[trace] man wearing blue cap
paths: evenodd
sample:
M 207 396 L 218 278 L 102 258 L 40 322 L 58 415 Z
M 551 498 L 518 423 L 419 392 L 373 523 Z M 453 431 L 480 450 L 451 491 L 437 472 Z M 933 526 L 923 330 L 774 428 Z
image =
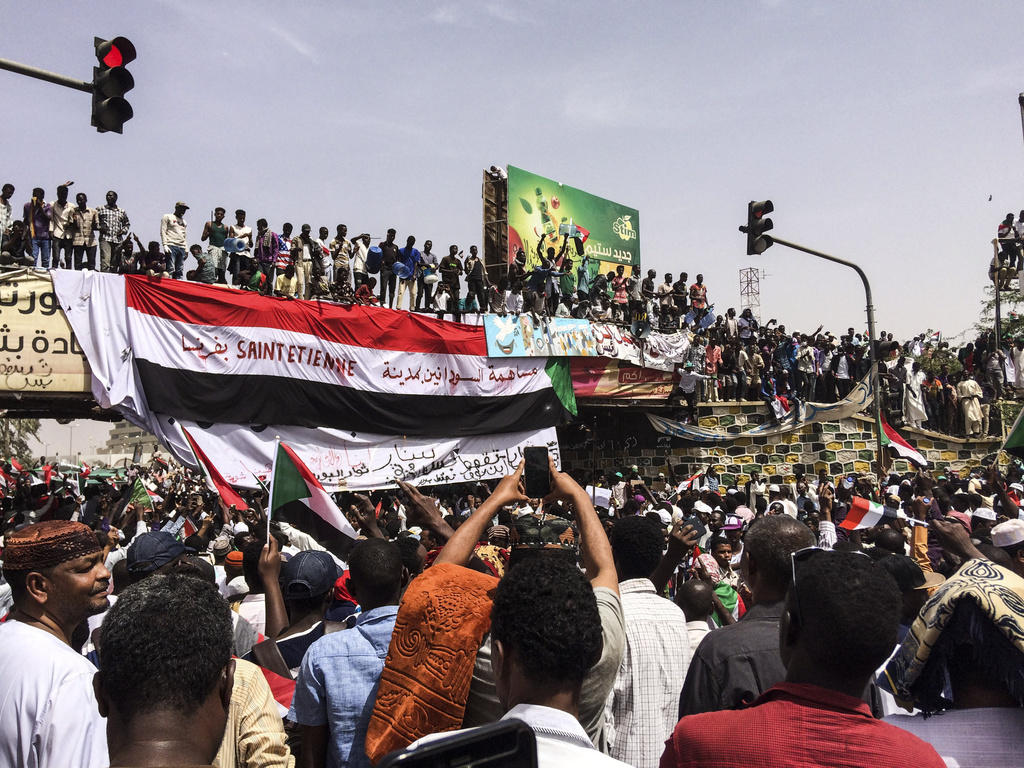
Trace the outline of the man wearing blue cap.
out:
M 266 590 L 267 620 L 266 631 L 272 639 L 262 642 L 243 658 L 282 673 L 286 668 L 292 677 L 297 675 L 304 655 L 310 646 L 325 634 L 324 613 L 336 582 L 341 575 L 341 571 L 331 555 L 324 551 L 307 550 L 299 552 L 283 564 L 274 546 L 264 550 L 265 556 L 260 558 L 260 573 Z M 287 622 L 286 627 L 280 629 L 281 622 Z M 284 616 L 279 615 L 282 604 Z
M 133 583 L 155 573 L 167 573 L 175 570 L 179 564 L 185 560 L 187 555 L 195 554 L 195 550 L 187 547 L 170 532 L 161 530 L 142 533 L 129 546 L 126 559 L 129 574 Z

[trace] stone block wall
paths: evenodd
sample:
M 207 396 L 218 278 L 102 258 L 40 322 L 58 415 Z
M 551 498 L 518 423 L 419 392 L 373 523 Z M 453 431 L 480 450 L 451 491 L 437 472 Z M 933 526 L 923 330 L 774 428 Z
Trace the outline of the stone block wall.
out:
M 562 465 L 588 478 L 596 471 L 617 470 L 637 464 L 643 476 L 653 476 L 674 467 L 676 476 L 687 476 L 708 465 L 714 465 L 726 484 L 745 483 L 755 469 L 773 482 L 790 482 L 797 470 L 813 476 L 822 468 L 832 475 L 870 471 L 875 454 L 875 441 L 870 418 L 860 416 L 809 425 L 790 433 L 766 438 L 738 437 L 731 442 L 710 446 L 697 445 L 655 433 L 645 415 L 647 408 L 609 409 L 587 408 L 582 417 L 592 419 L 598 439 L 561 439 Z M 995 438 L 987 440 L 965 440 L 929 432 L 903 429 L 902 436 L 930 461 L 933 471 L 958 473 L 977 466 L 997 452 L 1001 441 Z M 703 404 L 697 413 L 700 426 L 739 434 L 766 420 L 766 406 L 751 403 Z M 904 460 L 896 460 L 893 465 L 897 473 L 914 469 Z M 606 428 L 602 428 L 602 410 L 616 410 Z

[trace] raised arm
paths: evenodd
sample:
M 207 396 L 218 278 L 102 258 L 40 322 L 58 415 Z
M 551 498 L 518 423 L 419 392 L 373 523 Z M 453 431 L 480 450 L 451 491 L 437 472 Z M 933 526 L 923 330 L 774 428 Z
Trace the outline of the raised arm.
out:
M 482 538 L 492 519 L 500 509 L 509 503 L 528 500 L 522 485 L 522 475 L 525 464 L 522 460 L 516 471 L 511 475 L 505 476 L 491 494 L 451 536 L 437 557 L 435 563 L 452 563 L 464 566 L 470 561 L 476 545 Z
M 576 518 L 579 528 L 581 540 L 581 553 L 587 577 L 593 587 L 606 587 L 618 593 L 618 578 L 610 544 L 589 496 L 585 491 L 571 476 L 556 469 L 553 458 L 549 457 L 552 490 L 546 499 L 563 501 L 572 504 L 576 511 Z

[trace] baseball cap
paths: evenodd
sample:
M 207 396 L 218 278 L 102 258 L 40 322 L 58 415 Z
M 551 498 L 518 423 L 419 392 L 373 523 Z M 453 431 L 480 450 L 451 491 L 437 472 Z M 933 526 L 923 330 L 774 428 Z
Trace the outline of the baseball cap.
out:
M 305 550 L 296 554 L 282 566 L 279 580 L 285 600 L 308 599 L 324 595 L 332 590 L 341 573 L 333 558 L 326 551 Z
M 738 515 L 728 514 L 725 523 L 722 527 L 722 530 L 739 530 L 743 528 L 743 520 Z
M 175 207 L 179 207 L 187 209 L 190 207 L 183 201 L 178 201 L 177 203 L 176 201 Z
M 991 539 L 994 546 L 1007 548 L 1015 546 L 1024 542 L 1024 520 L 1016 519 L 1011 519 L 997 525 L 991 529 Z
M 162 531 L 151 531 L 140 534 L 129 547 L 126 558 L 129 572 L 147 574 L 155 571 L 184 554 L 195 554 L 195 550 L 187 547 L 170 532 Z

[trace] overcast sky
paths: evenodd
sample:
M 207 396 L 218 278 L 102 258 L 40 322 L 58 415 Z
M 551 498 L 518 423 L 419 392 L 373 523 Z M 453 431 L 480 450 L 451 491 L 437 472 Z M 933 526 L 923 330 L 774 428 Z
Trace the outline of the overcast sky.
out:
M 93 37 L 127 36 L 139 49 L 130 101 L 136 113 L 121 136 L 89 128 L 89 95 L 0 71 L 6 114 L 0 125 L 4 178 L 17 186 L 14 203 L 24 204 L 37 184 L 52 198 L 56 184 L 69 177 L 97 205 L 113 187 L 143 240 L 158 238 L 159 217 L 184 199 L 193 242 L 212 206 L 242 207 L 277 229 L 284 220 L 382 234 L 387 227 L 438 243 L 479 244 L 481 228 L 480 170 L 492 164 L 516 165 L 639 209 L 642 264 L 663 271 L 703 272 L 716 307 L 739 306 L 738 269 L 763 266 L 762 314 L 802 329 L 864 327 L 864 297 L 854 272 L 775 245 L 761 257 L 747 257 L 742 233 L 747 200 L 772 198 L 776 235 L 859 262 L 872 281 L 879 327 L 905 337 L 932 327 L 952 336 L 975 322 L 996 226 L 1006 212 L 1024 209 L 1024 145 L 1017 93 L 1024 90 L 1024 56 L 1017 3 L 748 1 L 656 3 L 440 2 L 107 2 L 99 3 L 4 3 L 2 56 L 89 80 Z

